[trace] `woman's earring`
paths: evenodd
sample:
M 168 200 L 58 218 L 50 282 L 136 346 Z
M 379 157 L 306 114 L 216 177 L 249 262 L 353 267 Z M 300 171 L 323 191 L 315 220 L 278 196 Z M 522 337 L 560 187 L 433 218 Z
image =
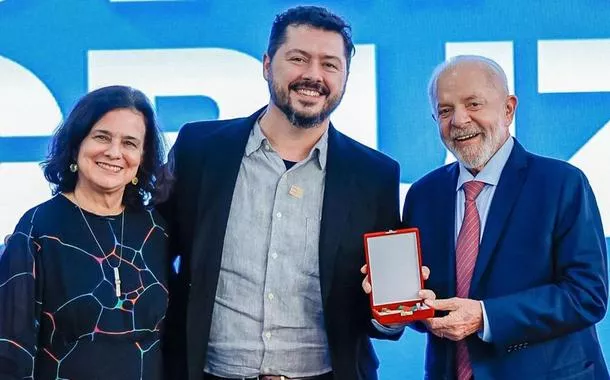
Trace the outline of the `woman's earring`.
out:
M 137 185 L 139 181 L 137 177 L 134 177 L 131 181 L 132 185 L 136 186 Z
M 78 165 L 75 163 L 73 163 L 69 165 L 69 169 L 72 173 L 76 173 L 78 170 Z

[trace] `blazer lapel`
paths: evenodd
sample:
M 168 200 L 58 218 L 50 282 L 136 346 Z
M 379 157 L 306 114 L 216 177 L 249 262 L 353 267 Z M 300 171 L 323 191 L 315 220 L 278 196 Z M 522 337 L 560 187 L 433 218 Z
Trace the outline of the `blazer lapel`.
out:
M 439 249 L 439 252 L 450 252 L 447 258 L 448 277 L 447 288 L 447 296 L 456 294 L 456 273 L 455 264 L 456 260 L 455 251 L 455 225 L 456 203 L 456 186 L 459 175 L 459 165 L 455 163 L 447 167 L 447 173 L 449 184 L 448 186 L 443 186 L 441 197 L 437 201 L 437 206 L 440 211 L 437 215 L 448 215 L 442 219 L 441 226 L 441 231 L 439 231 L 439 236 L 445 236 L 447 241 L 441 242 L 444 246 Z
M 325 184 L 319 243 L 319 264 L 321 288 L 323 305 L 325 305 L 328 297 L 333 276 L 335 261 L 342 232 L 346 226 L 349 209 L 352 178 L 351 174 L 353 170 L 349 167 L 349 149 L 346 150 L 344 137 L 330 125 L 328 136 L 328 145 Z
M 250 131 L 261 111 L 260 110 L 248 118 L 225 121 L 214 131 L 210 132 L 209 138 L 202 139 L 201 149 L 205 149 L 201 169 L 201 182 L 198 196 L 196 221 L 191 261 L 191 286 L 190 293 L 196 296 L 190 298 L 188 305 L 187 330 L 192 332 L 187 337 L 189 378 L 200 378 L 204 368 L 213 307 L 217 287 L 225 233 L 235 184 Z
M 193 248 L 194 256 L 193 269 L 194 273 L 202 273 L 198 271 L 199 266 L 203 261 L 210 265 L 205 269 L 217 274 L 221 256 L 226 228 L 235 185 L 247 141 L 251 130 L 257 118 L 264 108 L 247 118 L 228 121 L 226 125 L 214 132 L 214 145 L 206 147 L 210 150 L 206 155 L 204 164 L 200 189 L 196 231 L 202 231 L 196 234 Z
M 514 205 L 521 191 L 526 178 L 527 154 L 524 148 L 515 140 L 515 144 L 507 162 L 503 170 L 491 204 L 482 238 L 470 288 L 470 295 L 472 296 L 477 287 L 486 268 L 507 222 Z

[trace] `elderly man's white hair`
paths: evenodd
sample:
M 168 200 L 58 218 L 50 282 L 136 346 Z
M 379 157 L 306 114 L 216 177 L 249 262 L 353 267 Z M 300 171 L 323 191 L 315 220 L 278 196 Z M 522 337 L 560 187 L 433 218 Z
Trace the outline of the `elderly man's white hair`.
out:
M 487 73 L 490 77 L 492 83 L 500 83 L 502 87 L 501 88 L 507 96 L 509 93 L 507 78 L 505 73 L 501 66 L 498 63 L 491 59 L 483 56 L 475 55 L 460 55 L 451 58 L 435 67 L 428 84 L 428 90 L 429 102 L 432 110 L 432 114 L 436 116 L 437 88 L 437 82 L 440 75 L 444 72 L 457 66 L 462 63 L 469 62 L 480 63 L 487 69 Z

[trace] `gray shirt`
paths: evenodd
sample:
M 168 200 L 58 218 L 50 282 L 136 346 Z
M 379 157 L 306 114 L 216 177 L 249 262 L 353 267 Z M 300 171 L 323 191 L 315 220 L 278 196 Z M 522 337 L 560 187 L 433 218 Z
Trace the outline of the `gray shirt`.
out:
M 254 126 L 247 143 L 234 190 L 223 248 L 221 265 L 213 313 L 205 371 L 217 376 L 228 377 L 250 377 L 262 374 L 278 374 L 294 377 L 313 376 L 331 371 L 330 354 L 325 330 L 320 286 L 318 249 L 328 141 L 328 131 L 323 135 L 306 158 L 287 171 L 282 159 L 271 147 L 257 122 Z

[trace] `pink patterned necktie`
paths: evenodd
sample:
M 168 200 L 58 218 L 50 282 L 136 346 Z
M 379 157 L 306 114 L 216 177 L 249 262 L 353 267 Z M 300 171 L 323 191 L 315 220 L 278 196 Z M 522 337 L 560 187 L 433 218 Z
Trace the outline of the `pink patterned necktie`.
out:
M 478 181 L 464 182 L 463 186 L 465 197 L 465 208 L 464 217 L 457 241 L 456 248 L 456 296 L 462 298 L 468 298 L 469 295 L 470 285 L 479 249 L 480 235 L 480 219 L 476 204 L 476 199 L 485 185 L 485 183 Z M 456 364 L 457 380 L 470 380 L 473 376 L 467 346 L 465 340 L 457 341 Z

